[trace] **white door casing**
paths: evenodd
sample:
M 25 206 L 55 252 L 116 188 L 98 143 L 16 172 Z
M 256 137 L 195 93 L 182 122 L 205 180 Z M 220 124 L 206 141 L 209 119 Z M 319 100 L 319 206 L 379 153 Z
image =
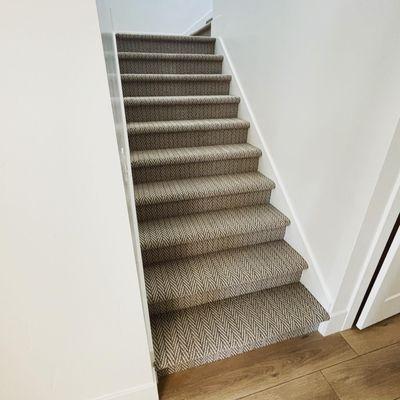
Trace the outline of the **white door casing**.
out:
M 360 330 L 394 315 L 400 312 L 400 229 L 398 229 L 396 234 L 390 247 L 370 293 L 356 325 Z

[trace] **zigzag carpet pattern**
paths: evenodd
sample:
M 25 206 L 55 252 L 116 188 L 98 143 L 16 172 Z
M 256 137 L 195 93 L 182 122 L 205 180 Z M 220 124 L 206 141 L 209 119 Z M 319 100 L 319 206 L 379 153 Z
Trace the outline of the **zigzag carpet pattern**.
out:
M 131 156 L 132 171 L 148 303 L 150 312 L 157 372 L 162 375 L 183 370 L 313 331 L 328 317 L 324 309 L 300 283 L 301 274 L 307 267 L 306 261 L 284 240 L 286 228 L 290 223 L 289 219 L 269 203 L 275 184 L 257 171 L 261 150 L 247 143 L 248 122 L 237 117 L 240 98 L 229 94 L 231 76 L 222 74 L 223 57 L 214 53 L 215 39 L 210 37 L 208 26 L 195 36 L 176 36 L 117 34 L 117 44 Z

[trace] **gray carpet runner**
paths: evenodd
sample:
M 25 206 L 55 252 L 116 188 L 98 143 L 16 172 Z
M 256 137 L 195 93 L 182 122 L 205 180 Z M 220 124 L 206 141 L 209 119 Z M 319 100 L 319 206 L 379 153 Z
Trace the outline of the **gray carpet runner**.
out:
M 283 240 L 290 220 L 269 203 L 275 183 L 258 172 L 259 149 L 247 143 L 248 122 L 238 118 L 239 97 L 229 95 L 230 76 L 221 74 L 223 57 L 214 54 L 215 39 L 208 36 L 208 26 L 195 34 L 206 36 L 176 36 L 117 34 L 117 43 L 131 156 L 132 170 L 146 288 L 151 320 L 157 371 L 161 375 L 172 373 L 314 331 L 329 315 L 300 283 L 300 278 L 307 265 L 303 258 Z

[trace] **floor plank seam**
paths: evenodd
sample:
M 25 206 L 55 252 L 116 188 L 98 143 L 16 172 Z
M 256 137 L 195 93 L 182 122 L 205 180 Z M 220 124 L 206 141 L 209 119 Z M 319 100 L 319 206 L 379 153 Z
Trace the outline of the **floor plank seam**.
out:
M 276 388 L 283 385 L 297 380 L 305 377 L 310 376 L 316 373 L 321 372 L 321 370 L 314 370 L 314 371 L 307 373 L 303 375 L 297 376 L 294 378 L 287 380 L 286 380 L 275 385 L 264 388 L 265 389 L 258 390 L 249 394 L 247 394 L 244 396 L 233 399 L 231 400 L 242 400 L 254 395 L 257 394 Z M 324 379 L 326 380 L 325 376 Z
M 335 395 L 336 396 L 338 400 L 342 400 L 338 392 L 337 394 L 337 392 L 333 386 L 326 377 L 323 373 L 323 372 L 321 369 L 319 372 L 323 378 L 327 383 L 332 390 Z M 344 361 L 335 365 L 339 365 L 346 361 Z
M 371 350 L 364 353 L 359 353 L 350 346 L 353 351 L 357 354 L 357 357 L 365 356 L 365 355 L 373 353 L 384 349 L 392 346 L 400 344 L 400 340 L 393 343 Z M 346 362 L 345 360 L 344 362 Z M 395 400 L 397 400 L 396 398 Z
M 349 346 L 356 354 L 361 355 L 351 344 L 342 333 L 341 331 L 340 334 L 340 335 L 345 341 Z

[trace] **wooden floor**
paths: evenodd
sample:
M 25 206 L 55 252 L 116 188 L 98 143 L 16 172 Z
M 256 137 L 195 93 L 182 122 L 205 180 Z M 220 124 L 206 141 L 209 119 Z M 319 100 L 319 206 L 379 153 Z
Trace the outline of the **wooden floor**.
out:
M 255 400 L 400 400 L 400 314 L 362 331 L 356 329 L 325 337 L 321 336 L 317 333 L 270 346 L 217 362 L 162 378 L 159 383 L 160 400 L 235 400 L 240 399 Z

